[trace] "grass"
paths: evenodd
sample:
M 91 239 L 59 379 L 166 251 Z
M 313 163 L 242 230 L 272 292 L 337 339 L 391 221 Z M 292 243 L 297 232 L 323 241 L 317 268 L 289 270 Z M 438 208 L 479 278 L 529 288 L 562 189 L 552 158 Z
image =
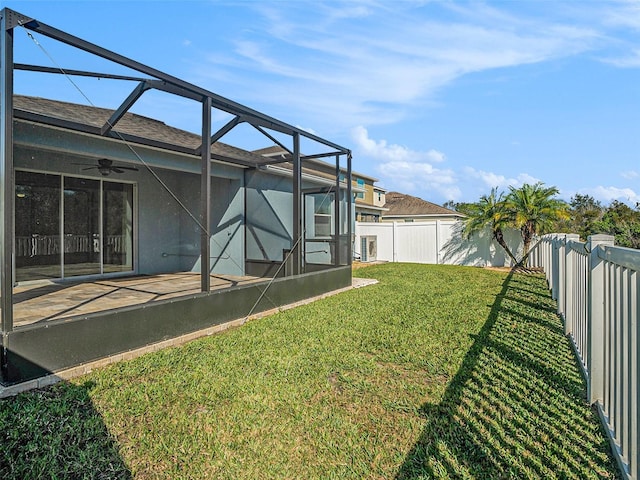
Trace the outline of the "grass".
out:
M 307 478 L 311 479 L 526 478 L 619 478 L 595 413 L 585 402 L 585 388 L 541 275 L 516 275 L 464 267 L 388 264 L 356 270 L 356 275 L 379 278 L 379 285 L 351 291 L 250 323 L 241 328 L 107 367 L 78 379 L 0 401 L 0 475 L 4 478 L 125 478 L 220 479 Z

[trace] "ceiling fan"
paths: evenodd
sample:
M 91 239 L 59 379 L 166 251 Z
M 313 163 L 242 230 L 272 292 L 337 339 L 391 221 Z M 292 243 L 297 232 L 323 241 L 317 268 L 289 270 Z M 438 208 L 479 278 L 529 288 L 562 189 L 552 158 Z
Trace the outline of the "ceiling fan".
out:
M 114 165 L 112 159 L 103 158 L 98 160 L 98 165 L 93 165 L 82 163 L 75 163 L 75 165 L 91 165 L 86 168 L 81 169 L 84 171 L 87 170 L 95 169 L 99 171 L 103 176 L 108 176 L 111 172 L 118 173 L 123 173 L 127 170 L 134 171 L 138 171 L 138 168 L 134 167 L 125 166 L 119 165 Z

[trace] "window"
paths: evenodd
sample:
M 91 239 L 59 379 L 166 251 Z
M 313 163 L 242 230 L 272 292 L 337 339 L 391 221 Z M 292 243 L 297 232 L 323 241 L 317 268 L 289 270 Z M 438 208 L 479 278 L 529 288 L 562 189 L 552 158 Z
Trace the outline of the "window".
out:
M 331 237 L 334 232 L 334 217 L 333 213 L 334 205 L 334 194 L 318 193 L 313 193 L 305 196 L 307 216 L 306 226 L 308 238 L 322 238 Z
M 362 179 L 358 179 L 356 180 L 357 184 L 357 187 L 363 189 L 365 188 L 365 181 Z M 360 198 L 363 199 L 365 195 L 364 192 L 357 192 L 356 197 L 356 198 Z
M 332 223 L 332 199 L 333 195 L 328 196 L 324 195 L 323 198 L 317 198 L 322 196 L 316 195 L 316 199 L 314 215 L 315 237 L 331 237 L 333 224 Z

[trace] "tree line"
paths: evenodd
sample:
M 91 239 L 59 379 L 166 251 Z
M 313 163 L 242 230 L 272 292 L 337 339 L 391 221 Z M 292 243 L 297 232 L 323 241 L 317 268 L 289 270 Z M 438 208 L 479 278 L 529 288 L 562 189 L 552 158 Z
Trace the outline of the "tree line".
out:
M 525 266 L 535 237 L 548 233 L 577 233 L 584 241 L 589 235 L 600 234 L 614 235 L 616 245 L 640 249 L 640 204 L 636 203 L 634 209 L 622 202 L 614 201 L 606 207 L 589 195 L 575 194 L 568 203 L 558 197 L 559 191 L 555 186 L 546 186 L 541 182 L 534 184 L 525 184 L 518 188 L 510 186 L 508 192 L 502 192 L 495 188 L 474 203 L 458 203 L 450 201 L 443 205 L 466 215 L 464 233 L 467 237 L 489 228 L 492 237 L 504 250 L 516 266 Z M 523 248 L 520 258 L 510 250 L 504 239 L 504 231 L 509 228 L 514 228 L 520 231 L 523 242 Z
M 570 200 L 570 217 L 564 221 L 560 221 L 555 228 L 557 232 L 578 233 L 582 239 L 586 239 L 589 235 L 600 234 L 607 234 L 615 236 L 615 245 L 640 249 L 640 203 L 636 202 L 634 209 L 622 202 L 614 200 L 606 207 L 589 195 L 576 194 Z

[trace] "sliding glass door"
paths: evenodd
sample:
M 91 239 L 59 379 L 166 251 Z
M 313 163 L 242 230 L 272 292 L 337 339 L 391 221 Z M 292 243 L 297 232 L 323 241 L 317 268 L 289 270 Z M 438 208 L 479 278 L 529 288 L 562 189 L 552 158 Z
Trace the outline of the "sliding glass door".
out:
M 15 209 L 16 227 L 16 281 L 63 278 L 133 271 L 133 185 L 123 183 L 43 173 L 16 171 L 16 205 Z
M 64 277 L 101 274 L 100 249 L 100 181 L 80 178 L 64 177 L 63 213 L 64 223 L 64 251 L 63 260 Z
M 60 240 L 61 186 L 61 177 L 57 175 L 16 171 L 15 204 L 15 227 L 16 277 L 17 281 L 60 278 L 62 276 Z
M 128 184 L 109 182 L 103 182 L 103 228 L 102 247 L 103 269 L 104 273 L 129 271 L 133 270 L 133 186 Z

